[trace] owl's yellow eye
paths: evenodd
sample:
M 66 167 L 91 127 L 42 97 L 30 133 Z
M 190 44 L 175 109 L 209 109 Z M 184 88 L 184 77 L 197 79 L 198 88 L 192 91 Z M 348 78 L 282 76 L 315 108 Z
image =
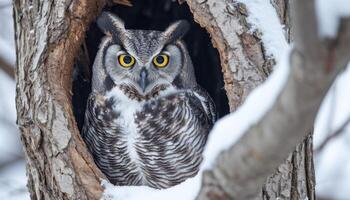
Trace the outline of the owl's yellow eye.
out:
M 135 64 L 135 60 L 134 57 L 130 56 L 132 55 L 125 54 L 123 54 L 119 56 L 118 59 L 119 62 L 121 66 L 125 68 L 129 68 L 133 66 Z
M 166 67 L 169 62 L 169 56 L 165 54 L 160 54 L 158 55 L 153 58 L 153 62 L 155 66 L 159 68 L 163 68 Z

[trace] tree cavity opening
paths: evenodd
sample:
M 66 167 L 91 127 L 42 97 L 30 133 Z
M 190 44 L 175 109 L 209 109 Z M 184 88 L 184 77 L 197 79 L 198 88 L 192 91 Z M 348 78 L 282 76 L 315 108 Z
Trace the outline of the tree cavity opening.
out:
M 132 1 L 132 7 L 117 4 L 112 6 L 107 6 L 103 9 L 114 13 L 124 20 L 127 29 L 138 29 L 159 30 L 163 31 L 169 24 L 177 20 L 186 19 L 191 25 L 190 30 L 184 38 L 186 44 L 194 66 L 197 82 L 205 89 L 209 92 L 215 103 L 220 118 L 229 113 L 229 106 L 228 101 L 224 87 L 223 75 L 221 69 L 220 61 L 218 52 L 213 46 L 211 42 L 210 37 L 206 30 L 194 21 L 191 11 L 186 3 L 180 5 L 177 1 L 169 0 L 144 0 L 140 1 Z M 80 131 L 83 124 L 86 102 L 91 89 L 91 71 L 94 59 L 98 50 L 99 45 L 104 34 L 100 30 L 94 21 L 90 26 L 86 34 L 86 38 L 74 66 L 73 81 L 73 108 L 75 117 Z

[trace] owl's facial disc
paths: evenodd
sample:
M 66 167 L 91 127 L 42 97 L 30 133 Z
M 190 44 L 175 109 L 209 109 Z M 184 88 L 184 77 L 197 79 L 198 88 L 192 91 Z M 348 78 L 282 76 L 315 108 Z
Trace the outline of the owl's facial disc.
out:
M 134 83 L 135 88 L 137 89 L 140 95 L 148 95 L 153 92 L 157 88 L 162 85 L 164 86 L 170 84 L 170 80 L 169 75 L 167 72 L 167 68 L 170 61 L 170 52 L 164 51 L 145 57 L 141 58 L 136 56 L 137 63 L 135 71 L 132 73 L 136 75 Z

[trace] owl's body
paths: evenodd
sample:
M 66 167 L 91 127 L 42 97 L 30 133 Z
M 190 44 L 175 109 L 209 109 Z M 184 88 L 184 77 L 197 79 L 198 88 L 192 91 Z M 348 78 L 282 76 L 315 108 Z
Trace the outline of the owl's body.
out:
M 98 22 L 100 26 L 107 34 L 101 45 L 93 67 L 93 75 L 92 92 L 89 96 L 82 135 L 97 165 L 112 183 L 118 185 L 145 185 L 156 188 L 167 188 L 182 182 L 197 173 L 202 159 L 202 152 L 209 132 L 216 118 L 214 105 L 208 94 L 198 86 L 195 80 L 192 63 L 181 39 L 183 24 L 179 23 L 171 25 L 165 32 L 156 31 L 126 30 L 121 20 L 110 13 L 103 13 Z

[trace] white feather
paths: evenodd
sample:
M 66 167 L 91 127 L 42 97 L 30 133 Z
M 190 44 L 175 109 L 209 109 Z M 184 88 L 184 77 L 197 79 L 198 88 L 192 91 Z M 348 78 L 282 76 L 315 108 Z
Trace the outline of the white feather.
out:
M 127 141 L 127 149 L 131 162 L 135 163 L 137 167 L 139 172 L 142 172 L 141 167 L 142 163 L 138 154 L 135 147 L 135 144 L 142 144 L 138 142 L 139 136 L 139 130 L 135 122 L 136 113 L 141 111 L 143 106 L 146 101 L 139 101 L 131 99 L 123 93 L 124 92 L 117 87 L 115 87 L 105 95 L 107 99 L 113 98 L 116 102 L 114 105 L 113 110 L 118 113 L 121 113 L 116 122 L 121 125 L 124 130 L 125 135 L 124 136 L 125 141 Z M 159 97 L 169 95 L 175 93 L 176 89 L 173 87 L 168 87 L 167 89 L 159 93 Z M 145 182 L 145 176 L 141 173 L 142 178 Z
M 118 121 L 125 131 L 124 137 L 127 142 L 127 147 L 129 156 L 132 162 L 135 163 L 139 171 L 142 171 L 140 167 L 141 166 L 140 159 L 136 151 L 135 145 L 138 139 L 138 133 L 139 131 L 135 122 L 135 113 L 141 110 L 144 103 L 144 101 L 138 102 L 140 101 L 133 100 L 129 98 L 117 87 L 116 87 L 106 94 L 106 97 L 115 99 L 117 102 L 113 108 L 115 112 L 120 113 L 120 116 L 118 117 Z

